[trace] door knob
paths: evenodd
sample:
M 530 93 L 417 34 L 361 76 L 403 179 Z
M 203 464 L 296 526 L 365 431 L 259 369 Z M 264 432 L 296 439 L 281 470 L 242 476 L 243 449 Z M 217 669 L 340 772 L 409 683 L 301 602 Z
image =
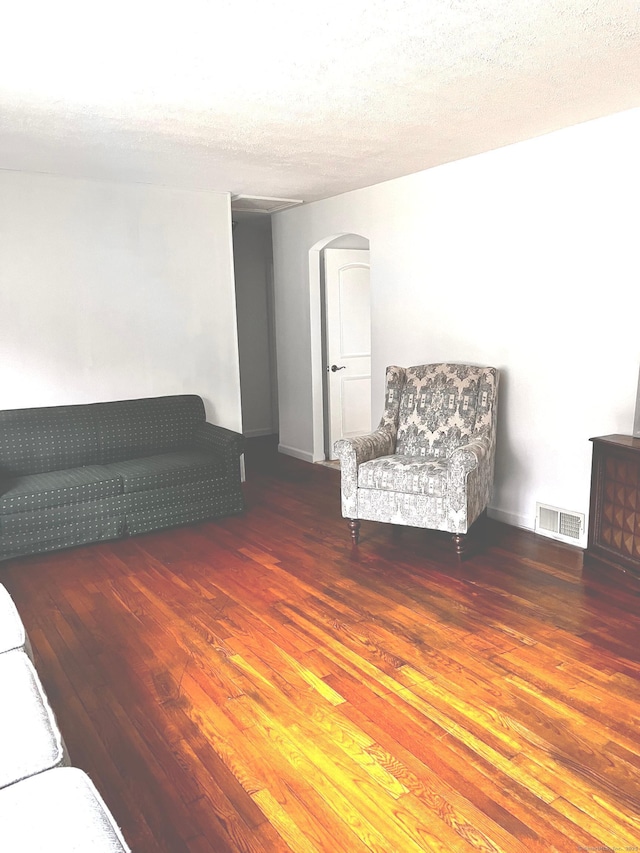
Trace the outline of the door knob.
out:
M 334 364 L 330 368 L 333 373 L 346 368 L 346 366 L 338 366 Z

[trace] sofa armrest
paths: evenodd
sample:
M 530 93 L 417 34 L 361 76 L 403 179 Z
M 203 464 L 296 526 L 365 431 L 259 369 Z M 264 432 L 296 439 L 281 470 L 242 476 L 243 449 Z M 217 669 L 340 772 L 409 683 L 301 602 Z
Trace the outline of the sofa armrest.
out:
M 244 451 L 244 435 L 208 422 L 202 422 L 196 426 L 192 443 L 199 449 L 212 450 L 229 460 L 236 462 Z

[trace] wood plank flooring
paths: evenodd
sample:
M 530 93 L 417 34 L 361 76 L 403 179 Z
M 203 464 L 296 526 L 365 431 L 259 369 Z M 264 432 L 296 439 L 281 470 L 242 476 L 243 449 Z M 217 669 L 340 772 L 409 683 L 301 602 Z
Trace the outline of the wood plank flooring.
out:
M 40 672 L 75 764 L 90 773 L 136 853 L 264 853 L 417 853 L 421 851 L 508 853 L 592 850 L 640 850 L 640 580 L 624 573 L 583 565 L 581 551 L 489 521 L 483 549 L 459 565 L 446 535 L 363 522 L 360 547 L 353 552 L 339 508 L 339 472 L 276 455 L 268 441 L 254 440 L 247 451 L 246 513 L 240 517 L 0 565 L 0 580 L 12 593 L 30 634 Z

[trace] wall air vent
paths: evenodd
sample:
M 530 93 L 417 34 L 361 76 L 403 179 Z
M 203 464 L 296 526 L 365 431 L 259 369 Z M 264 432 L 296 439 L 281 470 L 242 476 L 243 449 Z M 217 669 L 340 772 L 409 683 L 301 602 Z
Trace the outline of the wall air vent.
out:
M 266 197 L 238 194 L 231 197 L 231 207 L 232 211 L 269 214 L 295 206 L 303 203 L 303 200 L 280 198 Z
M 536 509 L 535 532 L 563 542 L 579 545 L 583 537 L 585 529 L 585 514 L 565 510 L 537 502 Z

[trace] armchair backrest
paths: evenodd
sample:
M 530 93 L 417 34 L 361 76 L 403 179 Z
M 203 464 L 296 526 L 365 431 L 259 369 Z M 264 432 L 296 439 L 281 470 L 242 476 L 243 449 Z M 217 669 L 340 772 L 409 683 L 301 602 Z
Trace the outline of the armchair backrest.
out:
M 380 425 L 397 429 L 395 453 L 432 459 L 447 459 L 456 448 L 481 437 L 494 441 L 497 404 L 498 372 L 495 368 L 460 364 L 438 363 L 405 368 L 391 367 L 387 369 L 387 384 L 385 412 Z

